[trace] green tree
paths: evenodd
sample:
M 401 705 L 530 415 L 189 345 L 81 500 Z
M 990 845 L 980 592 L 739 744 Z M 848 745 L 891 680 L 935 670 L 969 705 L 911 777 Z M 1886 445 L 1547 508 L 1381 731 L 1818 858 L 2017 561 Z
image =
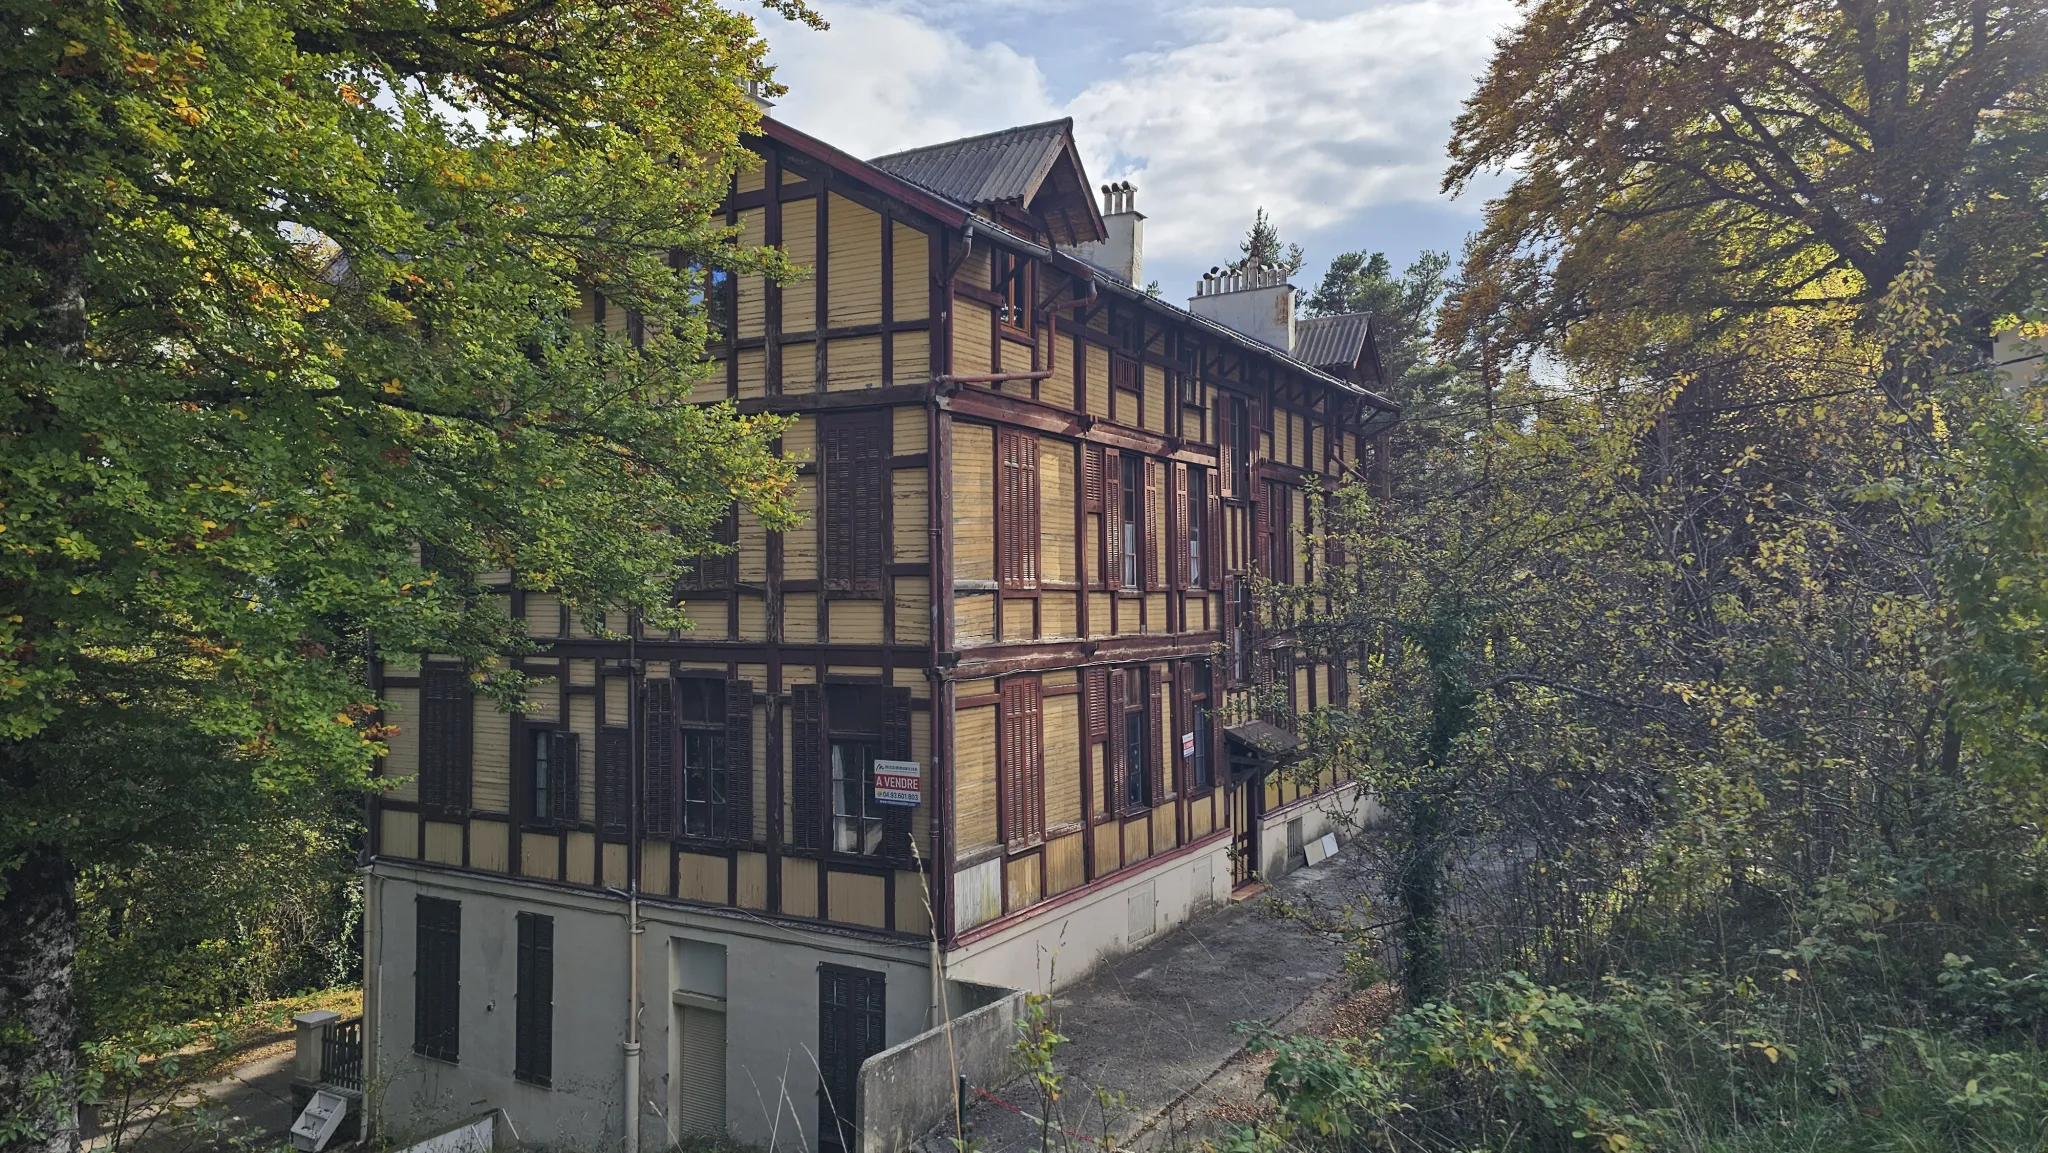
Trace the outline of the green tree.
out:
M 1266 214 L 1262 206 L 1256 209 L 1254 222 L 1240 246 L 1241 258 L 1234 266 L 1238 268 L 1279 267 L 1288 278 L 1298 273 L 1305 261 L 1305 254 L 1300 245 L 1283 243 L 1276 226 Z
M 779 422 L 687 403 L 701 363 L 707 270 L 789 272 L 773 254 L 744 250 L 713 216 L 756 115 L 744 86 L 769 79 L 753 22 L 705 0 L 675 3 L 155 0 L 134 4 L 13 0 L 0 75 L 0 588 L 0 1100 L 0 1147 L 68 1150 L 77 1144 L 76 880 L 81 868 L 139 864 L 294 796 L 361 788 L 382 734 L 361 670 L 365 645 L 467 656 L 483 689 L 510 698 L 520 686 L 489 659 L 519 640 L 466 574 L 509 567 L 526 587 L 555 589 L 596 628 L 609 608 L 673 621 L 673 576 L 736 499 L 772 525 L 789 524 L 788 471 L 770 452 Z M 589 291 L 629 322 L 603 337 L 571 321 Z M 796 0 L 782 14 L 817 22 Z

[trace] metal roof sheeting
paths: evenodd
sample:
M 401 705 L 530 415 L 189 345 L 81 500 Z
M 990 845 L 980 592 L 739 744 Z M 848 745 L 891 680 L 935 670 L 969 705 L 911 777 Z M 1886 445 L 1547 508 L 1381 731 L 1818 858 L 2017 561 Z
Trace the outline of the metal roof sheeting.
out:
M 868 164 L 960 203 L 976 205 L 1007 201 L 1027 202 L 1057 159 L 1072 131 L 1071 117 L 938 144 L 873 158 Z
M 1349 375 L 1365 346 L 1370 323 L 1370 313 L 1351 313 L 1303 319 L 1296 322 L 1294 346 L 1290 351 L 1295 359 L 1336 375 Z

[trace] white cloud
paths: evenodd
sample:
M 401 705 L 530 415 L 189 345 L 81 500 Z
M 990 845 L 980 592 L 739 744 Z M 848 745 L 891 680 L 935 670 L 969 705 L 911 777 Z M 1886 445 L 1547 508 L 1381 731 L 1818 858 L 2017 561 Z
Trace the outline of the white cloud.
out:
M 1147 223 L 1147 265 L 1174 280 L 1233 255 L 1255 207 L 1264 205 L 1287 236 L 1331 235 L 1364 212 L 1396 205 L 1437 205 L 1450 122 L 1485 66 L 1495 34 L 1515 16 L 1514 0 L 1399 0 L 1319 19 L 1282 7 L 1202 7 L 1198 0 L 1167 0 L 1164 11 L 1133 3 L 1127 24 L 1155 47 L 1112 58 L 1063 105 L 1051 97 L 1039 60 L 997 40 L 977 47 L 952 29 L 975 26 L 944 5 L 913 9 L 890 2 L 839 0 L 824 6 L 833 31 L 770 30 L 779 79 L 792 89 L 776 115 L 857 155 L 865 156 L 1070 114 L 1091 176 L 1099 183 L 1126 176 L 1138 184 Z M 1053 21 L 1037 51 L 1070 53 Z

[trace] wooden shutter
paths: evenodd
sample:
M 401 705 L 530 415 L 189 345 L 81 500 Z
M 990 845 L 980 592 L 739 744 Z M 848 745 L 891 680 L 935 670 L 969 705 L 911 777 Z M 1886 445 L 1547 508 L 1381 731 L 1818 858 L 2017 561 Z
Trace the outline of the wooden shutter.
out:
M 549 784 L 554 823 L 561 825 L 575 825 L 580 817 L 580 808 L 578 771 L 579 743 L 577 734 L 572 731 L 555 730 L 548 733 L 550 779 Z
M 1092 669 L 1084 672 L 1086 739 L 1091 743 L 1107 741 L 1109 725 L 1109 675 L 1106 669 Z
M 1172 741 L 1174 769 L 1171 773 L 1176 791 L 1190 791 L 1194 785 L 1192 758 L 1181 742 L 1182 733 L 1193 733 L 1197 742 L 1204 740 L 1205 736 L 1197 731 L 1193 692 L 1195 677 L 1193 663 L 1184 663 L 1179 666 L 1175 682 L 1176 707 L 1173 716 Z
M 820 1147 L 850 1150 L 856 1147 L 855 1100 L 860 1064 L 886 1047 L 886 974 L 821 963 L 819 1007 L 819 1121 Z
M 1243 578 L 1234 575 L 1224 577 L 1222 583 L 1223 613 L 1223 634 L 1225 650 L 1223 683 L 1226 688 L 1239 687 L 1240 683 L 1237 656 L 1240 630 L 1244 627 L 1240 619 L 1237 592 L 1238 584 Z
M 450 1062 L 459 1061 L 460 958 L 460 903 L 450 899 L 416 896 L 414 1052 L 425 1056 Z
M 1189 526 L 1189 492 L 1187 464 L 1172 461 L 1172 488 L 1171 521 L 1168 531 L 1171 587 L 1175 590 L 1185 589 L 1190 585 Z
M 1263 486 L 1263 497 L 1252 511 L 1254 538 L 1254 558 L 1261 573 L 1270 579 L 1274 577 L 1271 552 L 1271 507 L 1275 494 L 1278 490 L 1276 485 L 1268 483 Z
M 1233 418 L 1236 405 L 1235 398 L 1228 394 L 1218 392 L 1216 406 L 1216 443 L 1218 447 L 1218 459 L 1222 466 L 1219 470 L 1219 483 L 1217 494 L 1225 496 L 1236 496 L 1231 487 L 1234 481 L 1233 457 L 1235 432 Z
M 648 679 L 642 687 L 643 754 L 641 804 L 642 831 L 649 838 L 670 838 L 676 834 L 677 778 L 677 729 L 674 700 L 674 685 L 666 678 Z
M 1108 710 L 1109 774 L 1111 793 L 1111 812 L 1121 815 L 1128 810 L 1128 772 L 1132 750 L 1127 749 L 1125 716 L 1127 695 L 1127 677 L 1134 674 L 1134 670 L 1114 669 L 1107 674 L 1109 705 Z
M 1108 589 L 1121 588 L 1123 569 L 1122 556 L 1123 540 L 1122 457 L 1115 450 L 1104 450 L 1104 511 L 1102 517 L 1102 539 L 1104 562 L 1101 568 L 1103 587 Z
M 1149 749 L 1146 762 L 1150 773 L 1150 799 L 1156 806 L 1166 794 L 1164 788 L 1163 739 L 1166 731 L 1164 726 L 1168 720 L 1164 708 L 1163 678 L 1157 667 L 1148 667 L 1146 673 L 1148 680 L 1148 699 L 1147 704 Z
M 623 839 L 628 832 L 631 774 L 632 733 L 630 727 L 607 725 L 599 733 L 598 794 L 600 832 L 609 839 Z
M 1022 847 L 1042 840 L 1044 819 L 1042 717 L 1039 679 L 1035 676 L 1014 677 L 1003 683 L 999 750 L 1002 790 L 998 808 L 1005 842 L 1014 847 Z
M 459 664 L 429 662 L 422 666 L 422 711 L 420 741 L 420 795 L 423 806 L 439 815 L 466 817 L 469 806 L 473 729 L 472 693 L 467 669 Z
M 1207 587 L 1213 591 L 1223 588 L 1223 574 L 1225 566 L 1226 548 L 1223 537 L 1223 506 L 1219 489 L 1220 477 L 1227 474 L 1228 470 L 1222 469 L 1213 474 L 1208 489 L 1207 507 L 1204 514 L 1208 517 L 1204 546 L 1204 569 Z
M 1083 493 L 1084 511 L 1095 512 L 1101 511 L 1104 498 L 1104 448 L 1099 445 L 1090 444 L 1083 447 Z
M 823 515 L 823 585 L 829 591 L 880 592 L 886 564 L 884 504 L 887 498 L 887 457 L 890 431 L 885 414 L 860 413 L 821 419 L 818 436 L 820 499 Z
M 1161 482 L 1159 461 L 1148 456 L 1143 462 L 1143 501 L 1139 511 L 1142 524 L 1142 546 L 1140 560 L 1142 572 L 1142 587 L 1149 591 L 1157 591 L 1163 588 L 1162 579 L 1159 569 L 1159 530 L 1157 511 Z
M 725 686 L 725 754 L 727 817 L 726 833 L 731 840 L 742 845 L 752 844 L 752 685 L 750 681 L 728 680 Z
M 814 850 L 820 848 L 823 819 L 821 804 L 826 787 L 821 750 L 823 739 L 823 694 L 820 685 L 808 684 L 792 686 L 792 725 L 790 759 L 790 783 L 792 808 L 790 843 L 799 849 Z
M 517 914 L 516 1016 L 515 1029 L 515 1077 L 520 1080 L 543 1086 L 551 1085 L 552 1029 L 553 917 L 524 912 Z
M 997 498 L 999 580 L 1004 589 L 1031 590 L 1038 588 L 1040 527 L 1038 473 L 1039 455 L 1036 435 L 1006 428 L 999 433 L 999 484 Z
M 912 693 L 908 687 L 893 686 L 884 689 L 884 706 L 882 755 L 884 759 L 906 761 L 913 760 L 913 720 Z M 883 806 L 883 838 L 880 851 L 883 856 L 907 860 L 912 858 L 912 821 L 918 809 L 910 806 Z M 924 788 L 930 789 L 930 776 L 926 774 Z

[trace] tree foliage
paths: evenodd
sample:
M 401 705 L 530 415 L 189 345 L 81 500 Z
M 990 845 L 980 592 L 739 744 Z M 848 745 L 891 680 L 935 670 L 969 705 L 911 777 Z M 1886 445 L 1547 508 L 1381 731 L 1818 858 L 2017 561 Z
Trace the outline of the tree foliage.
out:
M 472 592 L 474 573 L 510 568 L 524 587 L 555 590 L 596 628 L 610 609 L 673 620 L 673 577 L 735 500 L 771 525 L 788 524 L 787 469 L 769 450 L 779 422 L 687 403 L 702 359 L 704 270 L 787 272 L 774 253 L 747 250 L 713 217 L 756 115 L 743 86 L 768 79 L 753 22 L 711 3 L 272 2 L 18 3 L 0 70 L 0 579 L 0 915 L 0 1111 L 29 1116 L 50 1148 L 67 1147 L 77 1025 L 69 990 L 75 919 L 71 882 L 81 866 L 134 866 L 240 819 L 269 820 L 309 791 L 360 787 L 383 734 L 362 671 L 365 644 L 472 658 L 484 688 L 510 697 L 518 683 L 487 661 L 519 642 L 500 607 Z M 628 323 L 603 336 L 571 321 L 591 291 Z

